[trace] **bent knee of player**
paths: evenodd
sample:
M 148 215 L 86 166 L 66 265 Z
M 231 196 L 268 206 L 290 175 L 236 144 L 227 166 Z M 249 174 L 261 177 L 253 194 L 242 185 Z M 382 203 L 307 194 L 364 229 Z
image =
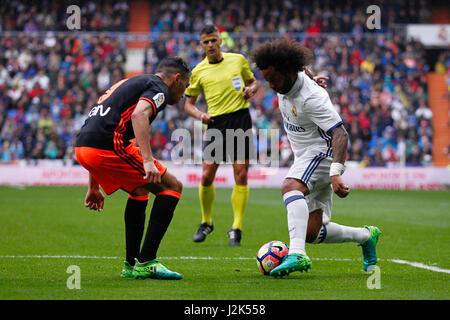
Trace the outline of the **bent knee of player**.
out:
M 149 190 L 148 190 L 144 187 L 138 187 L 130 193 L 131 195 L 135 197 L 146 196 L 149 194 Z
M 305 184 L 299 180 L 292 178 L 287 178 L 283 181 L 281 189 L 282 194 L 284 194 L 290 191 L 297 190 L 301 191 L 304 195 L 305 195 L 309 194 L 309 190 Z
M 164 190 L 168 190 L 176 192 L 181 194 L 182 190 L 183 190 L 183 186 L 182 182 L 175 177 L 174 176 L 170 176 L 172 177 L 166 181 L 163 187 Z
M 174 183 L 174 187 L 173 185 L 172 190 L 181 194 L 183 189 L 183 183 L 177 179 L 175 179 Z

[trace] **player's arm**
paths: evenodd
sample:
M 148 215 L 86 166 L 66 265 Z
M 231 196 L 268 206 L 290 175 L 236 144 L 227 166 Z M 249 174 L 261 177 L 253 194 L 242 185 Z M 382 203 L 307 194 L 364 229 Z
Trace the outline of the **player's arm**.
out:
M 331 143 L 333 158 L 330 170 L 330 175 L 333 191 L 340 197 L 346 197 L 351 190 L 344 183 L 341 176 L 345 169 L 344 164 L 347 156 L 348 134 L 345 128 L 342 124 L 342 120 L 332 104 L 328 94 L 321 90 L 315 90 L 305 101 L 303 109 L 303 113 L 313 121 L 318 126 L 325 131 L 329 135 L 331 135 L 332 139 Z
M 244 87 L 243 92 L 243 97 L 244 99 L 248 99 L 254 96 L 258 90 L 260 85 L 259 86 L 259 81 L 258 81 L 254 78 L 251 79 L 246 81 L 247 82 L 247 86 Z
M 330 174 L 333 190 L 338 196 L 342 198 L 347 196 L 350 191 L 349 187 L 345 185 L 341 176 L 344 172 L 345 168 L 344 164 L 346 159 L 347 154 L 348 138 L 348 134 L 346 130 L 343 125 L 340 125 L 331 131 L 332 140 L 333 160 L 330 170 Z
M 138 103 L 131 116 L 131 120 L 137 144 L 139 145 L 140 151 L 143 158 L 143 164 L 146 175 L 143 179 L 147 179 L 149 183 L 161 183 L 161 178 L 160 173 L 154 164 L 152 154 L 150 143 L 150 118 L 156 113 L 156 109 L 152 103 L 141 98 Z
M 195 105 L 197 98 L 197 96 L 187 96 L 184 107 L 186 113 L 187 113 L 191 116 L 198 119 L 204 123 L 206 124 L 212 121 L 212 120 L 208 114 L 203 112 L 196 107 Z
M 87 207 L 91 209 L 92 210 L 98 210 L 99 212 L 103 210 L 104 202 L 104 196 L 102 192 L 98 183 L 93 176 L 89 172 L 89 179 L 88 190 L 85 199 L 85 207 Z

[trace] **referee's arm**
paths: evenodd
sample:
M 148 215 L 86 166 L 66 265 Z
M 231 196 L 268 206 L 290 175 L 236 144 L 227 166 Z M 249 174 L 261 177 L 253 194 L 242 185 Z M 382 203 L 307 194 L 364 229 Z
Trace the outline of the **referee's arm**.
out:
M 244 87 L 243 94 L 243 98 L 247 100 L 248 99 L 249 99 L 255 95 L 259 88 L 259 81 L 258 81 L 254 78 L 251 79 L 247 81 L 247 85 L 248 86 Z
M 197 98 L 197 96 L 187 96 L 184 107 L 185 111 L 191 116 L 200 120 L 204 123 L 206 124 L 212 121 L 212 120 L 208 114 L 203 112 L 198 109 L 195 105 Z

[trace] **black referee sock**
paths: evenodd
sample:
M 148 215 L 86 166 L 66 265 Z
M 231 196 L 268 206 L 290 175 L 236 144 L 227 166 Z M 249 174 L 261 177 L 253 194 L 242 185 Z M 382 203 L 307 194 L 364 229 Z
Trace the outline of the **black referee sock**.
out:
M 154 201 L 147 230 L 142 248 L 138 260 L 142 263 L 155 259 L 161 241 L 165 234 L 170 223 L 179 200 L 179 193 L 168 191 L 168 192 L 176 195 L 161 194 L 157 195 Z
M 139 255 L 140 248 L 144 230 L 145 224 L 145 211 L 149 200 L 140 200 L 134 199 L 130 197 L 127 202 L 125 210 L 125 226 L 126 248 L 126 260 L 132 267 L 135 264 L 135 260 Z

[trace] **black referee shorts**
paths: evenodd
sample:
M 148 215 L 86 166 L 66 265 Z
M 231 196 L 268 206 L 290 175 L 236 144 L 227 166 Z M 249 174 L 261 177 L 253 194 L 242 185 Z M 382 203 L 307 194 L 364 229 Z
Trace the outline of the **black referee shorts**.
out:
M 225 163 L 243 162 L 254 159 L 256 155 L 255 148 L 253 142 L 252 122 L 248 107 L 234 112 L 213 117 L 210 118 L 214 121 L 209 123 L 204 139 L 203 154 L 203 160 L 216 163 L 227 162 Z

